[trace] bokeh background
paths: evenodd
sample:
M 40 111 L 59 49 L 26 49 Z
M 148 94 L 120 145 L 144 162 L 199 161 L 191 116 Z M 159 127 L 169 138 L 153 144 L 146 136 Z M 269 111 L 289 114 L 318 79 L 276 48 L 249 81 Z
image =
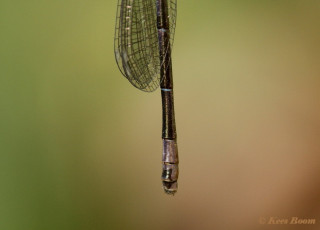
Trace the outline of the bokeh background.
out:
M 173 197 L 165 195 L 161 186 L 161 102 L 159 90 L 154 93 L 144 93 L 134 88 L 118 71 L 113 52 L 114 29 L 117 0 L 59 0 L 51 1 L 29 0 L 1 0 L 0 11 L 0 230 L 106 230 L 131 229 L 174 230 L 240 229 L 253 230 L 263 227 L 270 229 L 319 229 L 319 225 L 261 225 L 258 220 L 271 217 L 286 218 L 296 217 L 320 219 L 320 1 L 314 0 L 211 1 L 178 0 L 178 17 L 173 56 L 176 114 L 181 169 L 178 194 Z

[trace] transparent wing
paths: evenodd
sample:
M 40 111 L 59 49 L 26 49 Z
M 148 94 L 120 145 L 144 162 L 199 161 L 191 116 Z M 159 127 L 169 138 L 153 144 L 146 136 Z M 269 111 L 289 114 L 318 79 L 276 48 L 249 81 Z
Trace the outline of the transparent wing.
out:
M 170 33 L 170 41 L 171 53 L 173 49 L 174 38 L 176 25 L 177 13 L 177 0 L 169 0 L 168 3 L 168 9 L 169 19 L 170 27 L 169 25 Z
M 118 0 L 118 5 L 115 35 L 115 55 L 118 66 L 123 75 L 137 88 L 143 91 L 151 92 L 157 89 L 160 83 L 160 70 L 161 66 L 159 53 L 158 35 L 156 13 L 156 5 L 154 0 Z M 173 45 L 176 16 L 176 0 L 170 0 L 168 4 L 168 9 L 170 21 L 170 44 Z

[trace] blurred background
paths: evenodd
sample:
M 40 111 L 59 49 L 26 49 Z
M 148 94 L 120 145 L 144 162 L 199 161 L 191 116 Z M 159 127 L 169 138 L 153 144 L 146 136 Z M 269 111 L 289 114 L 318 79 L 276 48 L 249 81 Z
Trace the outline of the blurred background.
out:
M 154 93 L 144 93 L 134 88 L 120 73 L 114 59 L 113 42 L 117 0 L 67 0 L 43 1 L 2 0 L 0 6 L 0 230 L 102 230 L 133 229 L 174 230 L 240 229 L 253 230 L 264 226 L 270 229 L 319 229 L 319 225 L 263 225 L 258 222 L 269 217 L 287 218 L 296 217 L 320 220 L 320 13 L 320 2 L 316 0 L 242 1 L 178 0 L 178 17 L 173 55 L 176 118 L 180 159 L 179 192 L 173 197 L 164 194 L 161 184 L 161 102 L 159 89 Z

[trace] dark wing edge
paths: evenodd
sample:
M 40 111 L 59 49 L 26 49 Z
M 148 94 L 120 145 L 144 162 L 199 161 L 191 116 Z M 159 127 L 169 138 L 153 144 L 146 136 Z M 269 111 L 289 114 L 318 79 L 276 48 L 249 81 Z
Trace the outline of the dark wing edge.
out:
M 169 0 L 168 9 L 169 17 L 169 21 L 170 29 L 169 27 L 170 33 L 170 41 L 171 53 L 173 49 L 173 48 L 175 32 L 177 16 L 177 0 Z
M 165 48 L 165 51 L 162 57 L 162 62 L 160 68 L 163 66 L 165 61 L 170 61 L 168 62 L 172 63 L 172 54 L 174 42 L 175 33 L 177 14 L 177 0 L 168 0 L 168 6 L 167 4 L 168 9 L 169 27 L 169 42 Z M 167 65 L 167 67 L 166 71 L 167 71 L 170 65 Z M 163 79 L 160 79 L 160 81 L 161 83 Z M 169 55 L 169 57 L 166 56 Z

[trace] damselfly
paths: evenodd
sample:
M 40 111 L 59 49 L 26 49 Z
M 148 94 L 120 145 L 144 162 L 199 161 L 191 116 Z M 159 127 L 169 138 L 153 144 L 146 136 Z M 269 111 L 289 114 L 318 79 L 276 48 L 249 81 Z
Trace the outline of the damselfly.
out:
M 118 66 L 123 75 L 129 80 L 131 84 L 142 91 L 151 92 L 157 89 L 160 85 L 162 98 L 163 122 L 162 132 L 163 146 L 162 163 L 163 161 L 162 181 L 165 192 L 169 194 L 174 194 L 177 190 L 177 181 L 179 172 L 178 167 L 178 157 L 176 127 L 175 122 L 173 92 L 172 66 L 171 57 L 171 50 L 173 46 L 175 28 L 176 22 L 177 0 L 118 0 L 118 5 L 116 26 L 115 33 L 115 55 Z

